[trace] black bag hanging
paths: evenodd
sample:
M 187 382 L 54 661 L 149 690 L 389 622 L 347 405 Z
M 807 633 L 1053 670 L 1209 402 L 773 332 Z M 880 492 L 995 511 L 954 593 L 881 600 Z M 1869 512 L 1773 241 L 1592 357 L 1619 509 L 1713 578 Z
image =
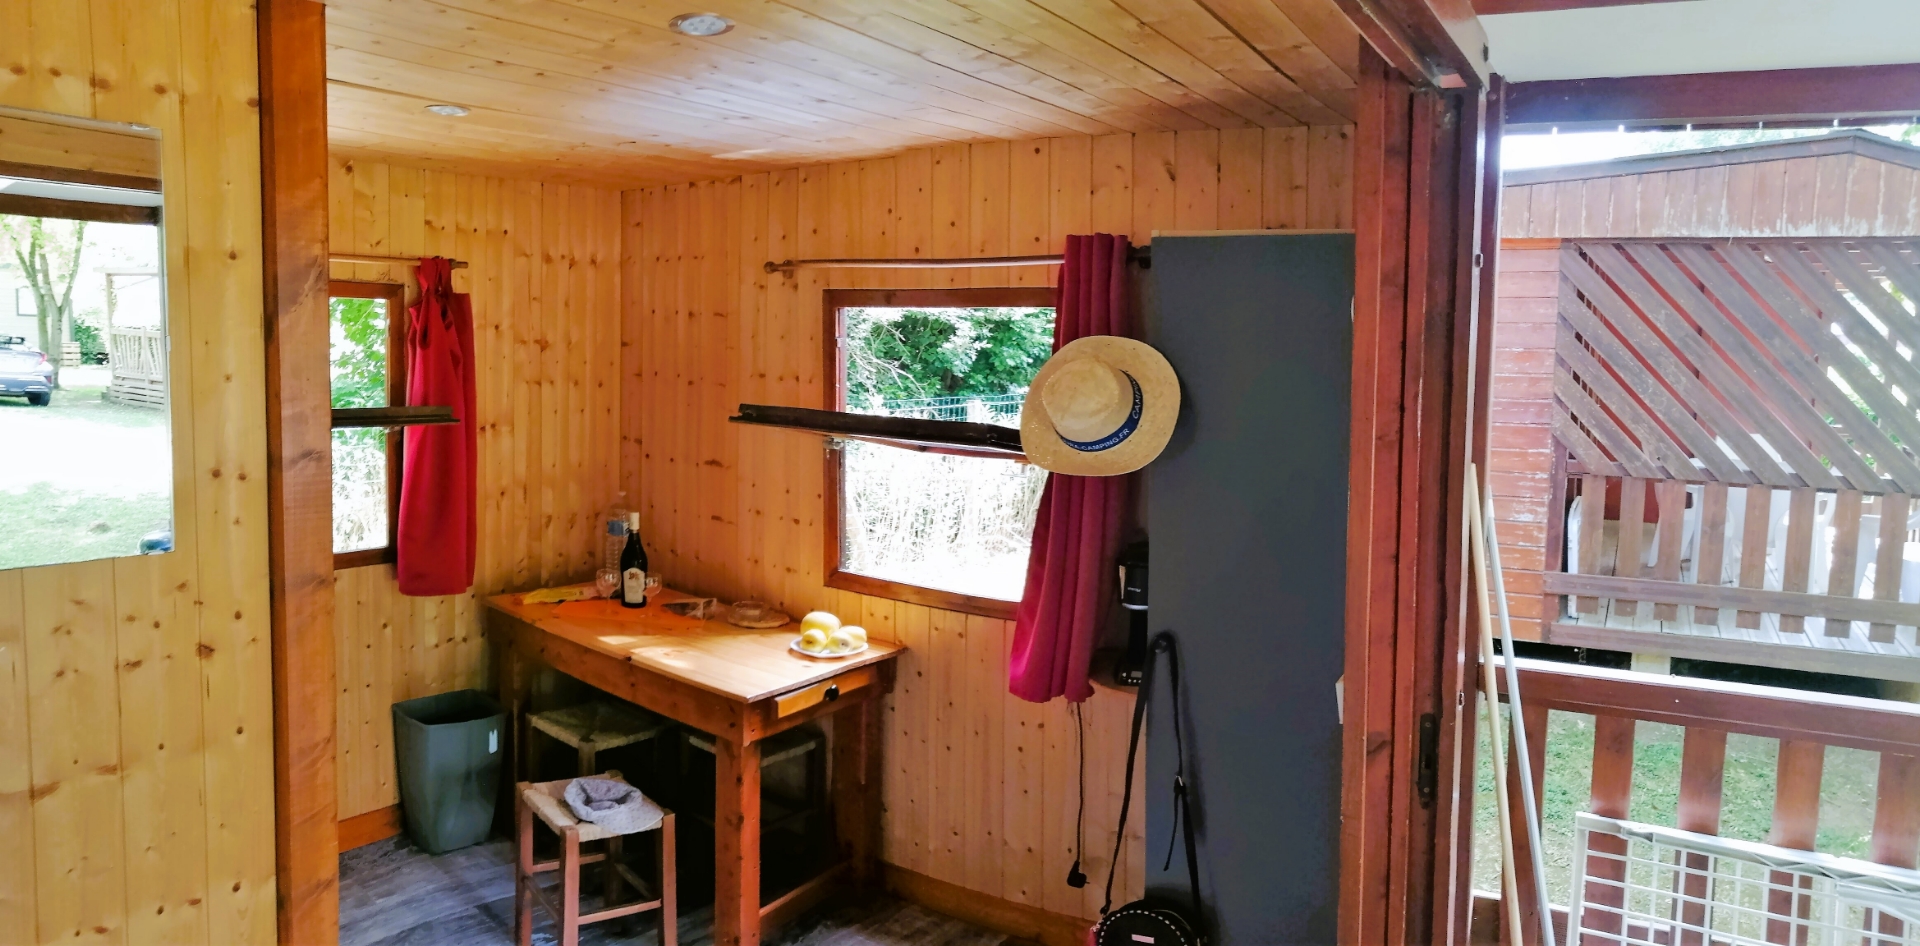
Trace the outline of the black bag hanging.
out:
M 1136 700 L 1126 766 L 1126 779 L 1113 857 L 1110 863 L 1101 920 L 1092 932 L 1095 946 L 1203 946 L 1205 939 L 1199 933 L 1200 898 L 1197 854 L 1184 769 L 1184 744 L 1177 651 L 1171 632 L 1161 632 L 1152 642 Z M 1175 830 L 1183 836 L 1191 900 L 1190 907 L 1152 896 L 1110 911 L 1113 881 L 1130 806 L 1134 767 L 1146 712 L 1153 686 L 1154 670 L 1161 653 L 1167 658 L 1176 752 L 1176 767 L 1173 783 Z M 1169 867 L 1173 853 L 1173 838 L 1169 838 L 1167 861 Z

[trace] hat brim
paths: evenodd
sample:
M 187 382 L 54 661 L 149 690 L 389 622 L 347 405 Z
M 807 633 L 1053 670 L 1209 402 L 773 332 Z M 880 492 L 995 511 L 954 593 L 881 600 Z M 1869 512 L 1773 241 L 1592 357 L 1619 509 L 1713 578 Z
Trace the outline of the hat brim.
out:
M 1180 397 L 1178 378 L 1165 356 L 1141 341 L 1115 336 L 1090 336 L 1073 341 L 1056 352 L 1036 373 L 1023 408 L 1021 427 L 1022 442 L 1028 461 L 1051 472 L 1083 476 L 1118 476 L 1141 469 L 1161 453 L 1169 441 L 1177 419 Z M 1069 446 L 1056 430 L 1041 398 L 1037 396 L 1053 372 L 1075 361 L 1091 358 L 1126 372 L 1142 389 L 1142 416 L 1134 432 L 1118 445 L 1102 451 L 1082 451 Z

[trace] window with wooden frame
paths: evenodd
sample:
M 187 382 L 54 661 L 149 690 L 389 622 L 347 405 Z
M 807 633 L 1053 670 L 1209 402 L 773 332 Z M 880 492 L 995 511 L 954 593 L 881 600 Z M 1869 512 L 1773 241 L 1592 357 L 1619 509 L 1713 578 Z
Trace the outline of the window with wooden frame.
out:
M 404 402 L 406 381 L 404 288 L 397 284 L 332 281 L 329 290 L 331 407 L 336 408 L 390 408 Z M 332 431 L 332 516 L 335 569 L 394 562 L 394 542 L 402 463 L 401 428 L 373 427 L 338 427 Z
M 826 454 L 826 582 L 829 587 L 967 613 L 1010 619 L 1021 595 L 1045 472 L 1020 460 L 958 448 L 909 448 L 845 439 Z M 826 290 L 825 296 L 826 409 L 862 413 L 1018 425 L 1021 403 L 1032 378 L 1052 351 L 1055 290 L 1049 287 L 910 290 Z

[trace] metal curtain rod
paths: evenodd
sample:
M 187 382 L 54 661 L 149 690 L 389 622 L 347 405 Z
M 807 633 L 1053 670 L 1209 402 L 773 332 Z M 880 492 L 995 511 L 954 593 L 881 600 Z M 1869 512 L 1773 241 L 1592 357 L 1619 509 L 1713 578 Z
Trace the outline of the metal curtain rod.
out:
M 421 258 L 354 254 L 331 254 L 329 260 L 333 263 L 396 264 L 417 266 Z M 450 260 L 451 268 L 456 269 L 469 268 L 467 261 Z
M 767 273 L 791 273 L 799 269 L 828 268 L 928 269 L 1059 265 L 1064 261 L 1061 254 L 1043 255 L 966 258 L 846 258 L 769 261 L 763 266 Z M 1146 268 L 1150 267 L 1150 247 L 1142 246 L 1129 249 L 1129 261 Z

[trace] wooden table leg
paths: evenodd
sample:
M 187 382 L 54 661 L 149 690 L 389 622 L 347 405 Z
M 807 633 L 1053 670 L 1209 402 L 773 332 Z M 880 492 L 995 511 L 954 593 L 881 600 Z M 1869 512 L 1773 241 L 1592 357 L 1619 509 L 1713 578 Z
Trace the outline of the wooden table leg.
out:
M 714 915 L 714 946 L 760 946 L 760 879 L 761 785 L 760 748 L 758 744 L 741 745 L 725 739 L 715 739 L 716 791 L 714 824 L 716 872 Z
M 875 886 L 878 882 L 877 870 L 881 827 L 883 755 L 882 708 L 879 700 L 869 699 L 834 713 L 834 755 L 832 800 L 837 837 L 850 866 L 855 883 L 863 887 Z

